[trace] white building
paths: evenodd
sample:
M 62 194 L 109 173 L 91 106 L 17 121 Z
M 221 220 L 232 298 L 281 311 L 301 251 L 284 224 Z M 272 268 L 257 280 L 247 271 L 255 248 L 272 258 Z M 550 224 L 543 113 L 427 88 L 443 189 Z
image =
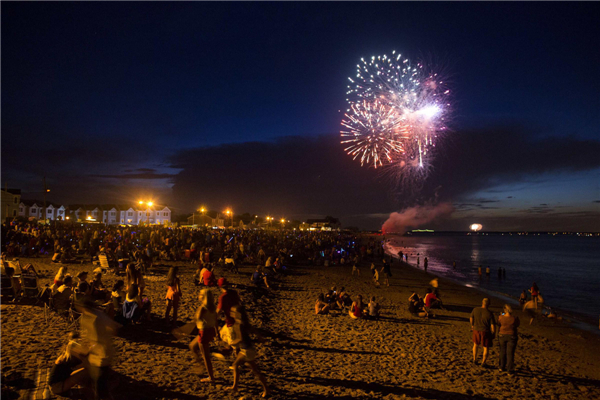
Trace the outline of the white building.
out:
M 123 224 L 128 224 L 135 225 L 148 223 L 165 225 L 171 223 L 172 211 L 166 206 L 159 207 L 141 208 L 137 206 L 123 205 L 72 205 L 68 207 L 61 205 L 51 204 L 47 204 L 45 217 L 50 220 L 55 220 L 90 221 L 100 222 L 108 225 Z M 21 216 L 30 219 L 40 219 L 44 218 L 44 209 L 43 204 L 38 201 L 20 201 L 15 209 L 15 216 Z
M 1 220 L 3 221 L 8 218 L 13 218 L 18 215 L 21 198 L 21 193 L 20 189 L 6 189 L 8 190 L 1 189 Z

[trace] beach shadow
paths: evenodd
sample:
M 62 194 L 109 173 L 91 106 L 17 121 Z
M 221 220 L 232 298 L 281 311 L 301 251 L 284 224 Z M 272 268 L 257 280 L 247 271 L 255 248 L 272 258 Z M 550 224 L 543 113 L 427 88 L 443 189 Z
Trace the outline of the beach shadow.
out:
M 424 318 L 417 318 L 413 319 L 388 317 L 381 316 L 378 318 L 382 321 L 384 321 L 401 324 L 425 325 L 439 325 L 437 326 L 445 325 L 449 325 L 446 323 L 438 323 L 434 320 L 438 320 L 438 315 L 434 318 L 430 319 Z
M 281 348 L 303 350 L 324 352 L 327 353 L 352 354 L 360 354 L 367 355 L 365 354 L 382 355 L 387 355 L 387 353 L 378 352 L 370 351 L 348 350 L 337 349 L 333 348 L 317 347 L 312 347 L 307 345 L 287 344 L 275 342 L 271 346 Z
M 585 386 L 600 387 L 600 380 L 593 379 L 587 378 L 575 377 L 566 375 L 546 373 L 547 372 L 533 372 L 529 370 L 517 369 L 515 375 L 520 377 L 533 378 L 541 378 L 549 382 L 555 383 L 556 382 L 570 382 L 579 386 Z
M 174 391 L 167 388 L 159 386 L 151 382 L 138 380 L 132 378 L 115 371 L 113 371 L 110 377 L 112 381 L 117 381 L 118 383 L 116 389 L 112 391 L 113 398 L 118 400 L 141 399 L 148 399 L 167 398 L 185 400 L 197 400 L 200 398 L 207 398 L 204 396 L 192 395 Z
M 469 321 L 469 318 L 465 317 L 455 316 L 446 315 L 442 315 L 436 314 L 435 317 L 435 319 L 440 320 L 457 321 L 466 322 L 464 321 Z
M 311 340 L 303 339 L 296 339 L 286 335 L 282 333 L 276 333 L 263 329 L 257 329 L 260 333 L 262 336 L 291 342 L 300 343 L 309 343 L 313 342 Z
M 470 314 L 474 307 L 473 306 L 457 305 L 452 305 L 444 304 L 444 306 L 448 311 L 461 312 L 468 313 Z
M 456 399 L 460 400 L 473 399 L 470 395 L 433 389 L 422 388 L 409 386 L 397 386 L 351 380 L 292 375 L 287 377 L 282 377 L 282 379 L 297 383 L 311 384 L 329 387 L 340 387 L 346 389 L 360 390 L 364 392 L 375 392 L 376 396 L 368 396 L 381 398 L 391 394 L 400 396 L 404 395 L 409 398 L 418 397 L 429 399 Z M 314 396 L 306 397 L 302 394 L 297 395 L 289 393 L 285 396 L 290 399 L 304 400 L 310 398 L 332 398 L 332 396 Z M 342 396 L 334 398 L 352 398 L 365 397 L 363 396 Z M 491 397 L 478 396 L 477 398 L 483 400 L 491 400 Z
M 156 326 L 140 324 L 142 325 L 136 325 L 124 326 L 119 330 L 118 337 L 134 343 L 146 343 L 146 344 L 183 349 L 188 349 L 188 345 L 177 341 L 170 332 L 158 331 Z

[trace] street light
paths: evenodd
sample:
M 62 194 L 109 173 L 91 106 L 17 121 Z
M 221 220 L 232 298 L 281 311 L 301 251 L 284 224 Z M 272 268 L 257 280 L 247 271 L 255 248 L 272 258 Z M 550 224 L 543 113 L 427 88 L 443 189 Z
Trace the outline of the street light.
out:
M 283 217 L 280 222 L 281 222 L 282 226 L 282 230 L 284 228 L 285 224 L 285 220 Z
M 226 216 L 231 216 L 231 225 L 233 228 L 233 212 L 229 209 L 228 209 L 224 212 L 228 215 Z
M 146 214 L 146 224 L 149 225 L 150 225 L 149 219 L 150 211 L 150 207 L 152 207 L 154 203 L 151 201 L 145 202 L 140 200 L 139 203 L 141 205 L 145 204 L 147 205 Z

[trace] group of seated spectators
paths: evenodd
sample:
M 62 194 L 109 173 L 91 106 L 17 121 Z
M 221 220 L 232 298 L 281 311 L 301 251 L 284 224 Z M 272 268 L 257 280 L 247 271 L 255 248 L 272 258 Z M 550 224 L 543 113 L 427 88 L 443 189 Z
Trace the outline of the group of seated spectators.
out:
M 315 304 L 315 314 L 319 314 L 323 315 L 328 314 L 332 310 L 336 310 L 341 313 L 346 311 L 347 308 L 350 317 L 356 319 L 362 318 L 375 319 L 379 319 L 380 306 L 376 301 L 373 295 L 368 303 L 364 303 L 363 300 L 362 295 L 356 295 L 354 301 L 346 291 L 344 287 L 340 287 L 339 293 L 336 287 L 331 287 L 326 294 L 320 293 Z

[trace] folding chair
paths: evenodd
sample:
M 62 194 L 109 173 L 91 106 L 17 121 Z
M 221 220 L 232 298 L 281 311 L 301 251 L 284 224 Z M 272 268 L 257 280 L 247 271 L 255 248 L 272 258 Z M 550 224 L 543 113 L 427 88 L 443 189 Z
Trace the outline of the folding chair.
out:
M 33 265 L 28 263 L 26 266 L 22 268 L 21 278 L 21 282 L 23 289 L 23 297 L 28 298 L 35 299 L 37 304 L 40 300 L 43 290 L 39 286 L 38 275 Z
M 53 325 L 61 321 L 65 321 L 67 324 L 67 329 L 71 329 L 73 327 L 78 327 L 82 314 L 73 309 L 75 294 L 73 291 L 73 297 L 57 291 L 55 294 L 51 295 L 48 304 L 45 303 L 44 307 L 45 319 L 47 325 Z M 53 315 L 57 315 L 59 318 L 50 323 Z

